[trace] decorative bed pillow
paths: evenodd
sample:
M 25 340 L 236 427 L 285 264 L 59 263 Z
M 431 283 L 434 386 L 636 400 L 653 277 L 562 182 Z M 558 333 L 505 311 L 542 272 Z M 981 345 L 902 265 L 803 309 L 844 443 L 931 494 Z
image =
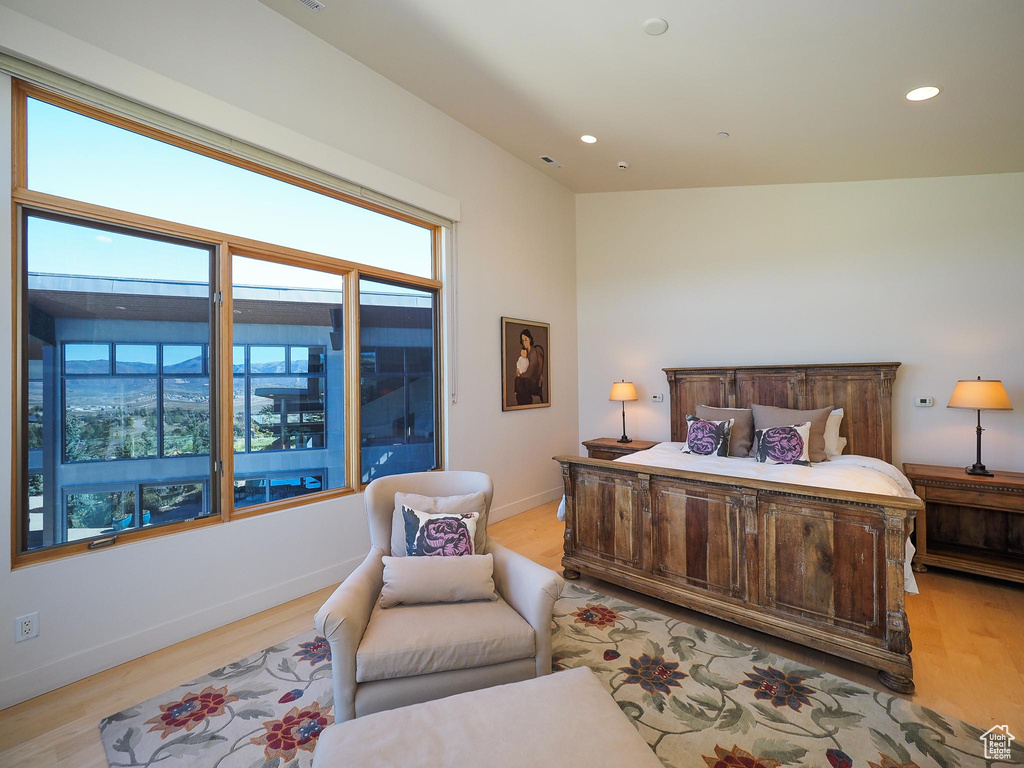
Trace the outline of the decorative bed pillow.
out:
M 457 515 L 465 513 L 476 512 L 478 516 L 473 544 L 473 552 L 482 552 L 486 550 L 487 537 L 486 533 L 487 517 L 486 499 L 483 492 L 462 495 L 434 497 L 396 492 L 392 528 L 391 556 L 402 557 L 407 555 L 405 520 L 402 511 L 403 506 L 426 513 Z
M 827 419 L 824 432 L 825 452 L 828 458 L 831 458 L 842 454 L 847 442 L 846 438 L 840 437 L 839 433 L 841 424 L 844 417 L 844 409 L 841 408 L 832 410 Z
M 406 555 L 411 556 L 465 556 L 474 554 L 474 538 L 479 517 L 478 512 L 468 512 L 460 514 L 431 514 L 403 506 L 402 512 L 405 523 L 406 543 Z
M 810 437 L 808 450 L 810 462 L 820 462 L 826 460 L 824 433 L 826 422 L 833 409 L 829 406 L 824 408 L 812 410 L 804 410 L 790 409 L 752 404 L 755 431 L 762 430 L 772 427 L 800 424 L 806 421 L 811 422 Z
M 811 422 L 805 422 L 801 424 L 771 427 L 755 431 L 755 460 L 761 463 L 774 464 L 799 464 L 806 465 L 810 463 L 808 450 Z
M 682 452 L 700 455 L 710 455 L 727 456 L 730 444 L 730 435 L 734 420 L 730 418 L 723 421 L 712 421 L 701 419 L 695 416 L 687 415 L 687 442 Z
M 483 600 L 494 601 L 498 599 L 493 578 L 493 555 L 487 554 L 445 558 L 437 557 L 383 557 L 383 585 L 379 600 L 381 608 L 389 608 L 400 604 L 411 605 L 425 603 L 451 603 Z
M 753 413 L 751 409 L 713 407 L 705 405 L 697 405 L 696 414 L 698 418 L 712 421 L 734 419 L 730 434 L 728 456 L 748 457 L 752 454 L 751 450 L 753 441 L 754 431 Z

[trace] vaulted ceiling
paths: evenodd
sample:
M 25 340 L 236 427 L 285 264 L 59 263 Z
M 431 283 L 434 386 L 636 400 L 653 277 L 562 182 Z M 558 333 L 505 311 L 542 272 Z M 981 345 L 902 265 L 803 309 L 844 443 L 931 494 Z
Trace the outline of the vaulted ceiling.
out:
M 1019 0 L 862 0 L 824 3 L 817 0 L 520 0 L 510 3 L 451 0 L 326 0 L 327 8 L 315 13 L 296 0 L 259 0 L 577 192 L 873 179 L 1024 171 L 1024 3 Z M 916 104 L 904 99 L 910 88 L 933 84 L 943 88 L 938 98 Z M 665 18 L 670 29 L 659 37 L 645 34 L 641 25 L 649 18 Z M 547 168 L 537 156 L 550 155 L 565 167 Z M 582 133 L 597 136 L 596 144 L 582 144 Z M 618 170 L 617 161 L 630 162 L 629 170 Z

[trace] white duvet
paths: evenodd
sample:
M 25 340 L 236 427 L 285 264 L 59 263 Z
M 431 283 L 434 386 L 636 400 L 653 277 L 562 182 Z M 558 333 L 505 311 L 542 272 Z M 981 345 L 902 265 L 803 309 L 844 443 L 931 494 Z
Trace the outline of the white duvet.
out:
M 665 442 L 646 450 L 620 457 L 616 461 L 734 477 L 911 498 L 916 496 L 907 478 L 893 465 L 876 458 L 854 455 L 837 456 L 826 462 L 812 464 L 808 466 L 760 463 L 751 458 L 702 456 L 681 452 L 686 443 Z M 905 589 L 908 594 L 918 594 L 918 588 L 910 564 L 915 551 L 909 539 L 906 545 L 905 574 Z M 558 508 L 558 520 L 565 520 L 564 496 Z

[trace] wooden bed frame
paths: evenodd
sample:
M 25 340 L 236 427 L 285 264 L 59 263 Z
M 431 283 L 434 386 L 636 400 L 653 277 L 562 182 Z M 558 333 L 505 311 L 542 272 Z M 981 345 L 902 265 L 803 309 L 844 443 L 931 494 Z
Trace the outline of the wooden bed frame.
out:
M 877 668 L 882 684 L 901 693 L 913 692 L 910 634 L 904 603 L 905 546 L 920 500 L 754 480 L 560 455 L 566 499 L 563 567 L 568 580 L 583 573 L 689 608 Z M 846 409 L 841 432 L 848 440 L 847 452 L 891 460 L 891 389 L 899 363 L 665 369 L 670 387 L 672 440 L 686 440 L 685 415 L 701 404 L 722 407 L 748 407 L 753 403 L 803 409 L 831 406 Z

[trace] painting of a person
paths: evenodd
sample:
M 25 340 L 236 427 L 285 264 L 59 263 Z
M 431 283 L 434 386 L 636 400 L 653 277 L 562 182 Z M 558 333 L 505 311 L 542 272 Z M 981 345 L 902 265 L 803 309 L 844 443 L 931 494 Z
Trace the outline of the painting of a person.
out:
M 533 335 L 529 328 L 522 328 L 519 338 L 521 347 L 520 357 L 517 362 L 514 386 L 516 401 L 518 405 L 532 405 L 534 395 L 542 396 L 542 378 L 544 363 L 544 352 L 542 347 L 535 345 Z
M 501 317 L 501 406 L 503 411 L 510 411 L 551 407 L 551 366 L 550 351 L 551 331 L 549 323 L 506 317 Z

